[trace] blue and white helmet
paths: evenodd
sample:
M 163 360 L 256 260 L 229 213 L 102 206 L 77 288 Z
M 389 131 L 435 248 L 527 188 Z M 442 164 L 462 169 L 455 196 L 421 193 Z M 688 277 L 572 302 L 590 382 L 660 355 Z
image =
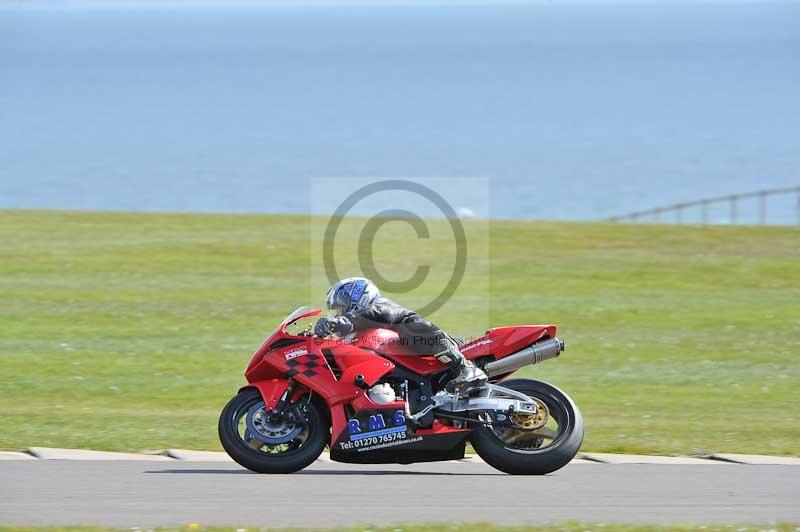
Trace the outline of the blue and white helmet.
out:
M 339 281 L 332 286 L 327 293 L 326 303 L 329 310 L 335 311 L 336 315 L 339 315 L 367 308 L 376 298 L 380 297 L 380 292 L 376 285 L 368 279 L 361 277 L 353 277 Z

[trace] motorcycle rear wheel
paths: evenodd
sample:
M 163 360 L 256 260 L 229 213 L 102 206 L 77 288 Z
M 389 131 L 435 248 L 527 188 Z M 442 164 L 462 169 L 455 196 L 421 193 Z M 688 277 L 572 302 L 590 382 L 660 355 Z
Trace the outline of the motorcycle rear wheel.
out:
M 307 422 L 301 434 L 293 441 L 284 444 L 271 446 L 263 443 L 253 437 L 245 426 L 244 419 L 249 411 L 264 401 L 257 389 L 248 388 L 243 390 L 229 401 L 221 413 L 218 428 L 219 437 L 224 449 L 237 463 L 254 472 L 279 474 L 292 473 L 305 468 L 316 460 L 324 449 L 329 437 L 329 427 L 312 400 L 303 405 Z
M 479 456 L 490 465 L 499 470 L 509 474 L 542 475 L 558 470 L 570 462 L 580 450 L 584 434 L 583 420 L 579 409 L 568 395 L 556 387 L 544 382 L 528 379 L 514 379 L 498 383 L 499 385 L 523 393 L 536 400 L 545 404 L 551 418 L 557 425 L 557 430 L 547 427 L 529 432 L 506 429 L 498 429 L 486 424 L 475 424 L 471 438 L 472 444 Z M 516 443 L 520 440 L 527 441 L 527 445 Z

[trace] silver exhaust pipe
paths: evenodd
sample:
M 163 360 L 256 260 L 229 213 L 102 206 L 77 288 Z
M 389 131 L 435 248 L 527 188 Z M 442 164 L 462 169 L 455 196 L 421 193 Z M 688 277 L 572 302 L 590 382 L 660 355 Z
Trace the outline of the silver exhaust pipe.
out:
M 507 356 L 499 360 L 488 363 L 484 368 L 485 373 L 490 377 L 509 373 L 525 366 L 536 364 L 557 357 L 564 349 L 564 343 L 557 338 L 553 338 L 537 342 L 517 352 Z

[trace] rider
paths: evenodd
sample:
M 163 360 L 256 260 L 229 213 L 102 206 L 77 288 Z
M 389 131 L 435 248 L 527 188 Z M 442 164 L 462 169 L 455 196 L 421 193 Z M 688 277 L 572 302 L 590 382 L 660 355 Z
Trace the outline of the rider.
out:
M 377 327 L 395 330 L 403 341 L 417 352 L 424 355 L 432 355 L 450 368 L 455 376 L 447 385 L 447 390 L 464 392 L 486 382 L 487 376 L 461 353 L 456 342 L 442 330 L 417 314 L 380 295 L 377 286 L 368 279 L 361 277 L 352 277 L 337 282 L 327 291 L 327 308 L 333 312 L 333 316 L 320 318 L 315 326 L 315 334 L 323 337 L 332 334 L 346 335 L 351 332 Z

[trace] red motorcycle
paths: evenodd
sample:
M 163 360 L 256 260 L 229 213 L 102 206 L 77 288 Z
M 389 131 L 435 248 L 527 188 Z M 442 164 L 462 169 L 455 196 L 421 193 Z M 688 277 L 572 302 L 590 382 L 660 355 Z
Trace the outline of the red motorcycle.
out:
M 488 374 L 490 382 L 463 395 L 445 391 L 450 371 L 433 357 L 416 354 L 393 330 L 374 328 L 338 338 L 320 338 L 296 324 L 323 311 L 301 308 L 290 314 L 254 354 L 244 374 L 248 383 L 225 406 L 219 420 L 219 437 L 226 452 L 243 467 L 259 473 L 292 473 L 312 464 L 328 446 L 332 461 L 351 463 L 408 463 L 463 459 L 467 440 L 485 462 L 509 474 L 548 474 L 568 464 L 578 452 L 583 440 L 583 419 L 571 397 L 552 385 L 531 379 L 503 380 L 519 368 L 556 357 L 565 349 L 553 325 L 532 325 L 492 328 L 483 336 L 461 346 L 461 351 Z

